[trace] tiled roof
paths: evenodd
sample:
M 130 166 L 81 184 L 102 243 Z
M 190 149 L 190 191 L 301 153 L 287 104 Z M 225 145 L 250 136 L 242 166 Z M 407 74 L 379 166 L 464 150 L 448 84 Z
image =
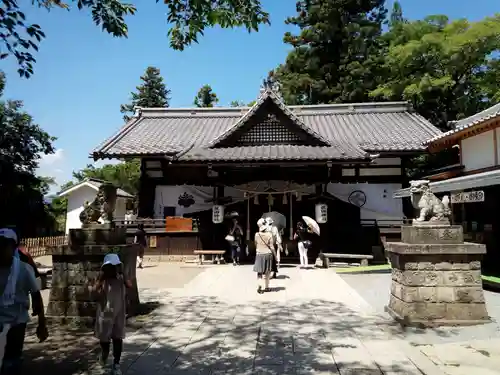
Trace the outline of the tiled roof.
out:
M 430 144 L 437 141 L 448 137 L 449 136 L 472 127 L 476 125 L 500 115 L 500 103 L 499 103 L 483 111 L 466 118 L 458 121 L 454 124 L 454 128 L 447 132 L 439 134 L 428 140 L 423 144 Z
M 363 159 L 368 158 L 367 154 L 359 149 L 338 145 L 340 146 L 333 147 L 286 145 L 260 145 L 262 146 L 215 148 L 216 149 L 201 148 L 193 149 L 178 159 L 182 161 L 231 161 L 254 160 L 264 161 L 299 160 L 322 160 Z
M 138 117 L 134 118 L 115 134 L 93 151 L 92 156 L 96 158 L 159 155 L 178 155 L 178 160 L 242 160 L 265 159 L 272 155 L 274 159 L 351 159 L 368 158 L 368 152 L 388 152 L 421 151 L 425 149 L 422 142 L 438 135 L 442 132 L 411 109 L 407 103 L 389 103 L 336 104 L 328 105 L 298 106 L 288 106 L 287 109 L 299 120 L 299 124 L 308 128 L 310 133 L 327 142 L 330 146 L 320 147 L 298 146 L 257 146 L 224 148 L 220 151 L 209 148 L 219 139 L 233 130 L 240 120 L 251 108 L 246 107 L 240 108 L 141 109 Z

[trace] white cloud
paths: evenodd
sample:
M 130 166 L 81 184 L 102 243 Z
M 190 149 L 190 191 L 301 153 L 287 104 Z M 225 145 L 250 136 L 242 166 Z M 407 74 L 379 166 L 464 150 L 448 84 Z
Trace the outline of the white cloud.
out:
M 56 149 L 53 154 L 46 155 L 42 155 L 39 161 L 39 165 L 37 171 L 37 176 L 49 177 L 53 177 L 55 180 L 57 185 L 61 184 L 67 178 L 65 170 L 65 153 L 63 149 Z M 59 186 L 54 186 L 51 190 L 57 191 Z
M 56 149 L 54 153 L 50 154 L 42 155 L 39 164 L 40 167 L 49 166 L 60 163 L 64 158 L 64 150 L 62 149 Z

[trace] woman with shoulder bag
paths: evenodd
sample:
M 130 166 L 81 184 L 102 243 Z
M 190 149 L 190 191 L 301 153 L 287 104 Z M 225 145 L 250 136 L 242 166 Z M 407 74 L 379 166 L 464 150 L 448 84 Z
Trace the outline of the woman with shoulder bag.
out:
M 239 225 L 237 216 L 233 215 L 232 220 L 232 228 L 228 234 L 225 239 L 229 242 L 231 250 L 231 255 L 233 263 L 233 267 L 240 264 L 240 259 L 241 247 L 243 235 L 243 231 L 240 225 Z
M 274 239 L 270 228 L 264 219 L 260 219 L 257 223 L 259 230 L 255 235 L 256 257 L 255 259 L 254 270 L 257 274 L 258 282 L 257 292 L 261 294 L 266 291 L 269 291 L 269 285 L 273 262 L 273 257 L 276 257 L 276 252 L 274 246 Z
M 306 269 L 308 268 L 308 250 L 312 247 L 311 234 L 312 232 L 310 228 L 305 225 L 301 222 L 297 222 L 297 229 L 293 239 L 298 240 L 298 248 L 300 260 L 300 267 Z

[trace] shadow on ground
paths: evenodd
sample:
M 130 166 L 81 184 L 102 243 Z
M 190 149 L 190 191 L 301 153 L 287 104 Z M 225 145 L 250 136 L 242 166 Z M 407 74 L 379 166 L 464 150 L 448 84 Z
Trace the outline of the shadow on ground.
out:
M 283 302 L 259 300 L 238 304 L 230 304 L 220 298 L 207 296 L 179 297 L 156 295 L 150 292 L 148 299 L 167 301 L 161 305 L 157 302 L 148 306 L 157 306 L 147 315 L 142 315 L 142 320 L 126 341 L 123 359 L 123 372 L 128 375 L 141 374 L 315 374 L 323 373 L 340 374 L 367 374 L 396 373 L 408 375 L 416 373 L 408 370 L 408 361 L 405 356 L 389 352 L 383 345 L 386 340 L 404 337 L 404 332 L 398 324 L 379 316 L 362 315 L 340 303 L 318 299 L 308 300 L 290 300 Z M 26 373 L 34 373 L 41 368 L 48 372 L 56 372 L 61 375 L 78 374 L 96 359 L 95 342 L 90 333 L 77 333 L 68 331 L 57 340 L 51 340 L 50 347 L 43 344 L 30 346 L 25 356 L 33 362 L 26 367 Z M 370 361 L 367 351 L 375 358 L 383 358 L 376 363 Z
M 127 345 L 127 354 L 124 369 L 128 375 L 143 373 L 162 374 L 310 374 L 325 373 L 374 374 L 389 373 L 412 374 L 408 368 L 409 363 L 405 356 L 399 357 L 393 353 L 371 353 L 375 356 L 391 357 L 389 361 L 376 363 L 366 359 L 366 347 L 362 342 L 371 341 L 383 344 L 385 340 L 404 337 L 404 333 L 397 323 L 378 317 L 363 316 L 342 304 L 318 299 L 310 301 L 287 301 L 286 306 L 278 302 L 263 302 L 259 304 L 229 305 L 217 298 L 201 296 L 170 300 L 176 308 L 162 308 L 157 312 L 164 315 L 167 320 L 154 319 L 144 326 L 143 332 Z

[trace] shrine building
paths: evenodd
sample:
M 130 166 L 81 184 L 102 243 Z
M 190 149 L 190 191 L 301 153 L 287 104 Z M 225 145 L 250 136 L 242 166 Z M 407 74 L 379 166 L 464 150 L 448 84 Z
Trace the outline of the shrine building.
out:
M 320 224 L 322 235 L 315 245 L 319 250 L 331 252 L 369 254 L 382 238 L 400 225 L 409 208 L 399 199 L 393 199 L 394 192 L 408 185 L 405 168 L 409 159 L 427 151 L 422 142 L 442 134 L 439 130 L 404 102 L 286 106 L 278 94 L 271 89 L 264 89 L 253 107 L 223 108 L 138 108 L 134 117 L 91 153 L 94 160 L 139 158 L 141 162 L 141 177 L 138 198 L 138 217 L 161 223 L 147 230 L 158 250 L 170 256 L 190 256 L 194 248 L 224 249 L 227 226 L 223 221 L 224 213 L 238 211 L 250 247 L 255 232 L 257 219 L 267 211 L 279 211 L 287 217 L 287 226 L 284 237 L 290 254 L 294 253 L 293 231 L 302 215 L 314 217 Z M 165 229 L 167 216 L 171 221 L 175 217 L 193 218 L 195 228 L 174 233 Z

